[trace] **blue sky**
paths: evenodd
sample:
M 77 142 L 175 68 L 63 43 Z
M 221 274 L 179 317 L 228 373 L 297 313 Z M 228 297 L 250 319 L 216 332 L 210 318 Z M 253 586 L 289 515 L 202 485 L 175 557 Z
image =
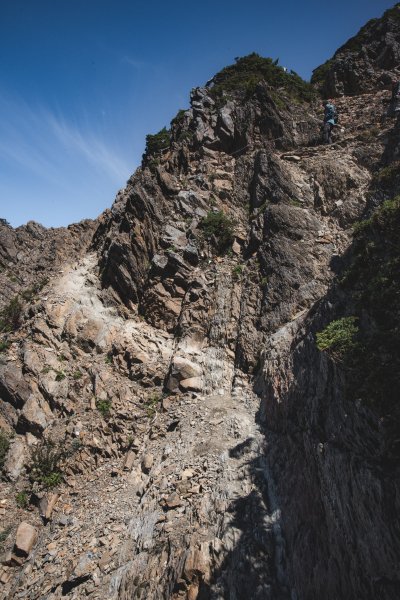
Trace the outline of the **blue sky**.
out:
M 234 62 L 234 58 L 254 51 L 264 56 L 279 57 L 281 63 L 308 79 L 313 69 L 323 62 L 370 18 L 379 16 L 395 2 L 382 0 L 338 0 L 334 2 L 247 0 L 204 0 L 197 3 L 124 0 L 0 0 L 0 215 L 15 227 L 33 219 L 47 226 L 61 226 L 87 218 L 94 218 L 112 204 L 115 195 L 140 163 L 147 133 L 154 133 L 169 123 L 179 109 L 187 108 L 190 88 L 203 84 L 221 68 Z

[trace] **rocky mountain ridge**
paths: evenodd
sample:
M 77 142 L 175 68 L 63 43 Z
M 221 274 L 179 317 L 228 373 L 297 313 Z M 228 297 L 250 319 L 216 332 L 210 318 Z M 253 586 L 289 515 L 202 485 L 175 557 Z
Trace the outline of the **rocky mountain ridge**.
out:
M 267 59 L 251 54 L 191 94 L 191 109 L 178 114 L 167 131 L 151 137 L 143 163 L 101 218 L 57 233 L 31 225 L 1 237 L 0 254 L 6 279 L 14 265 L 23 265 L 20 280 L 4 288 L 3 306 L 52 265 L 49 280 L 26 296 L 16 328 L 4 326 L 0 378 L 2 444 L 4 461 L 0 511 L 4 518 L 1 582 L 3 598 L 113 598 L 218 599 L 227 598 L 316 599 L 398 597 L 398 475 L 396 465 L 383 450 L 392 434 L 386 423 L 397 418 L 392 406 L 369 405 L 366 398 L 350 397 L 345 382 L 356 367 L 317 347 L 315 335 L 331 323 L 357 312 L 349 293 L 338 284 L 351 269 L 354 228 L 363 221 L 368 235 L 368 218 L 391 219 L 398 209 L 383 217 L 377 208 L 398 193 L 398 125 L 384 115 L 389 92 L 381 87 L 382 73 L 363 71 L 370 87 L 361 96 L 348 89 L 337 101 L 342 126 L 331 146 L 318 145 L 321 110 L 310 89 Z M 375 53 L 376 33 L 392 27 L 393 15 L 367 27 L 362 44 Z M 362 327 L 379 322 L 375 312 L 361 304 L 357 311 Z M 367 236 L 362 242 L 373 267 L 378 257 Z M 29 266 L 19 252 L 28 246 L 36 257 Z M 397 30 L 390 29 L 388 48 L 400 45 Z M 398 253 L 388 242 L 385 260 L 397 261 Z M 388 81 L 393 76 L 392 63 L 384 68 Z M 382 233 L 379 248 L 388 240 Z
M 337 50 L 332 58 L 314 70 L 311 82 L 319 86 L 322 94 L 328 97 L 337 97 L 343 95 L 356 95 L 380 89 L 386 89 L 391 83 L 393 77 L 397 80 L 400 59 L 398 41 L 400 27 L 399 10 L 400 4 L 396 3 L 393 8 L 387 10 L 381 18 L 372 19 L 353 37 Z

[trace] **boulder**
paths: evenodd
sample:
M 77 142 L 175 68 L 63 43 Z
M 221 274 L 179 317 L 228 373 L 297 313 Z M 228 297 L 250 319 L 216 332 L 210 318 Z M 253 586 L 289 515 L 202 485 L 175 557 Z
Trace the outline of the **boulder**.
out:
M 131 449 L 127 454 L 125 458 L 124 465 L 123 469 L 126 471 L 131 471 L 132 468 L 134 464 L 136 457 L 135 453 L 134 453 Z
M 144 473 L 149 473 L 153 465 L 154 459 L 153 455 L 151 454 L 145 454 L 142 460 L 141 466 Z
M 160 254 L 155 254 L 152 259 L 152 263 L 154 268 L 158 271 L 161 272 L 166 268 L 168 261 L 168 257 L 164 255 Z
M 175 177 L 164 170 L 160 166 L 156 170 L 158 181 L 162 190 L 168 194 L 177 194 L 179 191 L 179 185 Z
M 16 534 L 16 539 L 14 547 L 14 552 L 17 556 L 24 557 L 28 557 L 37 540 L 38 533 L 35 527 L 26 522 L 22 522 L 18 527 Z
M 201 377 L 193 377 L 180 381 L 179 384 L 180 388 L 184 391 L 201 391 L 203 388 L 203 382 Z
M 25 380 L 21 369 L 14 364 L 8 364 L 10 365 L 0 367 L 0 399 L 11 404 L 14 408 L 21 408 L 27 400 L 31 392 L 30 386 Z
M 179 356 L 175 356 L 172 362 L 169 379 L 167 384 L 167 388 L 171 391 L 177 391 L 179 387 L 180 382 L 194 378 L 200 378 L 202 374 L 202 368 L 198 365 L 191 361 L 185 358 Z
M 19 417 L 17 425 L 17 431 L 20 433 L 25 433 L 28 431 L 37 436 L 40 436 L 41 434 L 48 425 L 53 416 L 49 406 L 45 400 L 41 397 L 31 394 L 24 406 Z
M 166 508 L 171 509 L 177 508 L 181 506 L 182 506 L 183 502 L 179 496 L 176 492 L 172 492 L 165 500 L 165 504 Z
M 23 438 L 19 436 L 16 436 L 12 443 L 8 452 L 6 461 L 3 468 L 4 472 L 9 479 L 13 481 L 17 480 L 24 466 L 25 461 L 27 456 L 27 449 L 26 444 Z
M 187 241 L 186 234 L 181 230 L 177 228 L 172 225 L 166 225 L 161 240 L 165 246 L 173 246 L 177 248 L 183 248 L 187 245 Z

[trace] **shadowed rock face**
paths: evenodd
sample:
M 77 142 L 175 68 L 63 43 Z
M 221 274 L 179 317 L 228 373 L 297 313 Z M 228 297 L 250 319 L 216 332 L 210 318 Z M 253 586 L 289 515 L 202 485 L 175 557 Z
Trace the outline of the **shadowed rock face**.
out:
M 13 551 L 20 522 L 30 534 L 22 562 L 16 554 L 3 554 L 0 575 L 3 597 L 50 598 L 213 600 L 250 598 L 280 600 L 394 599 L 398 597 L 399 480 L 393 447 L 394 416 L 371 402 L 363 385 L 358 396 L 349 394 L 349 367 L 317 348 L 314 335 L 338 317 L 356 314 L 363 332 L 377 332 L 376 311 L 358 302 L 363 280 L 354 276 L 353 287 L 343 287 L 361 243 L 352 241 L 355 223 L 374 215 L 383 228 L 378 206 L 398 192 L 399 125 L 382 117 L 382 106 L 389 93 L 381 89 L 380 68 L 393 75 L 389 63 L 381 62 L 362 96 L 349 89 L 337 102 L 343 128 L 330 146 L 317 145 L 321 111 L 319 104 L 296 103 L 285 90 L 261 81 L 249 94 L 238 90 L 221 100 L 210 86 L 191 91 L 191 107 L 172 122 L 169 147 L 148 154 L 110 208 L 98 220 L 49 231 L 34 223 L 15 230 L 2 224 L 0 257 L 7 269 L 18 268 L 22 279 L 3 289 L 4 307 L 19 291 L 23 309 L 19 326 L 3 332 L 0 365 L 0 425 L 3 432 L 14 432 L 4 461 L 1 488 L 5 551 Z M 373 230 L 363 247 L 374 271 L 376 255 L 397 265 L 398 239 Z M 367 34 L 396 27 L 392 16 L 366 26 Z M 44 270 L 50 280 L 32 294 L 21 294 Z M 364 37 L 367 57 L 378 50 Z M 389 55 L 394 38 L 385 34 Z M 385 290 L 387 277 L 373 288 Z M 379 341 L 387 366 L 385 340 Z
M 336 97 L 342 95 L 355 95 L 365 93 L 377 89 L 387 89 L 391 84 L 393 68 L 398 70 L 400 62 L 400 4 L 396 4 L 393 8 L 386 11 L 381 19 L 371 19 L 357 34 L 336 51 L 332 58 L 313 72 L 312 81 L 319 86 L 323 95 L 327 97 Z M 399 77 L 398 72 L 395 78 Z

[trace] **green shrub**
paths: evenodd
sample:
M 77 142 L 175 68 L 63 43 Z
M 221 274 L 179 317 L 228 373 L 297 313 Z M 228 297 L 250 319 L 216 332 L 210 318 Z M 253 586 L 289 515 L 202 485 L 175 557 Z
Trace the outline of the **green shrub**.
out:
M 183 130 L 179 135 L 177 139 L 178 142 L 182 142 L 186 141 L 188 142 L 192 142 L 194 138 L 194 132 L 190 130 Z
M 352 316 L 350 317 L 346 317 L 333 321 L 322 331 L 316 334 L 317 346 L 319 350 L 328 352 L 336 359 L 340 360 L 344 358 L 344 356 L 356 347 L 355 338 L 360 329 L 356 324 L 356 318 Z
M 388 166 L 383 168 L 376 172 L 373 176 L 372 182 L 376 185 L 383 186 L 390 186 L 396 182 L 400 175 L 400 161 L 395 161 Z
M 233 243 L 234 231 L 234 221 L 222 211 L 215 212 L 211 210 L 200 222 L 199 227 L 202 231 L 205 239 L 212 243 L 218 252 L 219 253 L 223 253 Z
M 26 491 L 22 491 L 17 493 L 15 498 L 17 506 L 21 508 L 26 508 L 29 504 L 29 499 L 28 494 Z
M 158 132 L 158 133 L 153 135 L 149 133 L 146 137 L 146 143 L 145 154 L 146 156 L 154 154 L 166 149 L 170 146 L 171 139 L 170 138 L 170 132 L 165 127 Z
M 315 69 L 312 74 L 311 83 L 317 85 L 325 82 L 325 79 L 329 71 L 333 65 L 334 64 L 332 59 L 330 59 Z
M 3 352 L 9 349 L 10 343 L 6 340 L 4 341 L 0 341 L 0 352 Z
M 186 111 L 186 109 L 180 109 L 177 113 L 175 117 L 172 119 L 171 124 L 172 125 L 176 125 L 183 121 Z
M 112 403 L 110 400 L 97 400 L 96 402 L 96 406 L 99 411 L 104 418 L 108 418 L 110 416 Z
M 66 376 L 65 372 L 61 370 L 57 370 L 56 372 L 55 370 L 56 376 L 55 380 L 59 382 L 60 381 L 64 380 L 66 377 Z
M 65 445 L 57 443 L 53 441 L 44 439 L 37 447 L 32 450 L 29 476 L 32 482 L 36 482 L 46 488 L 50 488 L 54 487 L 60 483 L 62 479 L 61 464 L 68 454 Z
M 243 271 L 243 265 L 236 265 L 232 270 L 232 275 L 234 280 L 235 280 L 239 279 Z
M 23 308 L 22 304 L 16 295 L 0 312 L 0 332 L 10 332 L 15 330 L 19 328 L 22 322 L 22 314 Z
M 289 73 L 285 71 L 283 67 L 279 66 L 277 60 L 262 57 L 256 53 L 251 54 L 240 58 L 235 59 L 235 64 L 226 67 L 216 74 L 213 79 L 214 85 L 209 92 L 215 99 L 219 99 L 227 95 L 239 92 L 247 98 L 253 94 L 259 82 L 264 80 L 273 88 L 283 88 L 287 93 L 291 97 L 301 101 L 310 101 L 314 98 L 315 93 L 311 85 L 303 80 L 293 70 Z
M 147 413 L 148 417 L 152 417 L 155 413 L 157 409 L 157 405 L 161 402 L 161 397 L 158 393 L 154 393 L 147 398 L 145 403 L 147 408 Z
M 352 230 L 353 228 L 353 234 L 355 237 L 359 235 L 366 229 L 370 226 L 371 222 L 371 219 L 363 219 L 365 220 L 356 221 L 353 225 Z
M 378 235 L 383 226 L 384 229 L 390 228 L 389 235 L 392 239 L 396 232 L 397 223 L 400 212 L 400 196 L 397 196 L 392 199 L 384 201 L 381 205 L 370 218 L 359 221 L 354 224 L 353 229 L 354 236 L 364 240 L 363 248 L 366 249 L 366 244 L 371 249 L 373 246 L 373 240 L 370 239 L 377 233 Z M 389 243 L 394 243 L 389 240 Z
M 295 207 L 299 207 L 301 208 L 303 206 L 301 202 L 298 199 L 294 198 L 290 198 L 289 201 L 290 205 Z
M 44 475 L 42 479 L 42 482 L 44 487 L 49 489 L 57 486 L 61 483 L 62 479 L 62 476 L 60 472 L 53 472 L 48 475 Z
M 9 450 L 10 442 L 10 437 L 4 430 L 0 429 L 0 470 L 3 468 L 8 450 Z
M 73 372 L 72 376 L 74 380 L 80 380 L 83 375 L 81 371 L 78 370 Z

